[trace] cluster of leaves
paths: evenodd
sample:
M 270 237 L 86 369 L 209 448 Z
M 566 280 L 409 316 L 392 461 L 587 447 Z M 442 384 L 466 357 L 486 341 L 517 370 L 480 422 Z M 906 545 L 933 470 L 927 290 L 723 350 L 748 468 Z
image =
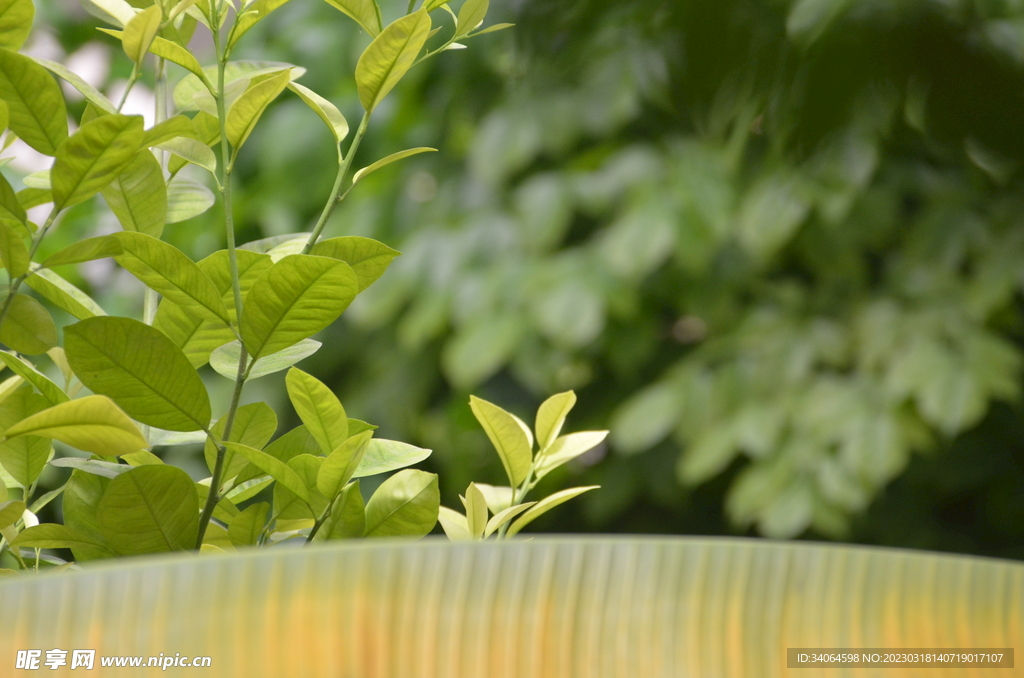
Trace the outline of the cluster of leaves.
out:
M 101 30 L 118 38 L 133 64 L 128 90 L 140 79 L 149 54 L 156 59 L 157 124 L 145 130 L 142 117 L 121 115 L 119 106 L 61 64 L 19 54 L 35 15 L 30 0 L 8 0 L 0 28 L 0 98 L 8 145 L 17 139 L 54 160 L 51 168 L 25 178 L 27 188 L 18 192 L 0 175 L 0 257 L 11 281 L 0 307 L 0 361 L 15 374 L 0 385 L 1 545 L 22 568 L 28 554 L 40 565 L 40 549 L 71 549 L 77 561 L 188 549 L 220 550 L 302 537 L 305 541 L 382 536 L 423 536 L 435 528 L 440 501 L 436 474 L 403 468 L 424 460 L 431 451 L 374 437 L 375 426 L 348 417 L 339 399 L 318 379 L 292 366 L 322 347 L 311 337 L 330 325 L 382 274 L 398 253 L 378 241 L 354 236 L 320 239 L 329 216 L 357 182 L 389 163 L 430 149 L 416 148 L 390 155 L 348 175 L 374 109 L 416 63 L 480 33 L 488 0 L 467 0 L 456 15 L 443 1 L 431 0 L 385 26 L 374 0 L 331 1 L 372 36 L 354 72 L 363 118 L 344 153 L 349 125 L 333 103 L 294 81 L 306 71 L 289 63 L 230 60 L 233 47 L 243 34 L 284 2 L 259 0 L 238 6 L 227 0 L 160 2 L 137 9 L 122 0 L 86 0 L 85 7 L 115 28 Z M 231 174 L 241 151 L 266 109 L 288 88 L 323 121 L 334 138 L 338 167 L 334 188 L 313 231 L 259 240 L 235 247 Z M 146 286 L 143 320 L 112 316 L 53 269 L 111 257 Z M 216 184 L 224 204 L 227 247 L 197 262 L 161 238 L 165 225 L 204 213 L 215 198 L 194 173 Z M 39 247 L 62 213 L 100 193 L 124 230 L 78 241 L 37 262 Z M 276 438 L 277 414 L 264 402 L 240 405 L 245 383 L 287 369 L 287 395 L 303 424 Z M 150 451 L 154 448 L 202 442 L 210 477 L 199 482 Z M 199 370 L 207 364 L 234 384 L 228 412 L 213 422 L 211 398 Z M 55 74 L 88 99 L 77 130 L 69 134 L 66 106 Z M 212 33 L 218 63 L 204 68 L 188 46 L 200 23 Z M 39 476 L 47 464 L 74 469 L 65 485 L 35 498 Z M 455 26 L 449 38 L 430 49 L 433 10 L 449 13 Z M 24 286 L 78 320 L 64 327 L 61 347 L 52 315 Z M 64 523 L 38 524 L 37 512 L 62 493 Z M 364 503 L 358 478 L 395 472 Z M 186 71 L 172 90 L 177 115 L 166 117 L 169 64 Z M 63 385 L 47 377 L 28 356 L 46 355 L 61 372 Z M 25 210 L 50 203 L 43 225 L 32 224 Z M 90 455 L 54 458 L 53 441 Z M 490 418 L 512 416 L 491 405 Z

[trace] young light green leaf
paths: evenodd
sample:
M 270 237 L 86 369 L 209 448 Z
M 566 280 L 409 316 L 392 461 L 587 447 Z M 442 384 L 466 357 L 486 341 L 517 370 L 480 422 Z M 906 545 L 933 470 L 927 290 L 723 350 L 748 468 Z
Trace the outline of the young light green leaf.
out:
M 115 463 L 77 457 L 64 457 L 50 461 L 50 465 L 61 468 L 72 468 L 90 474 L 106 478 L 114 478 L 121 474 L 130 470 L 135 467 L 125 464 Z
M 365 529 L 365 508 L 358 481 L 348 485 L 338 496 L 333 503 L 330 514 L 313 540 L 332 540 L 358 538 L 363 536 Z
M 267 453 L 239 443 L 228 442 L 224 445 L 229 451 L 246 459 L 251 463 L 272 477 L 284 487 L 300 497 L 304 501 L 308 503 L 311 499 L 305 484 L 299 476 L 285 463 Z
M 149 150 L 144 148 L 137 153 L 116 178 L 102 190 L 102 194 L 108 205 L 126 231 L 140 232 L 158 238 L 163 230 L 168 210 L 168 199 L 167 190 L 160 164 Z
M 480 483 L 476 483 L 477 486 L 484 495 L 488 508 L 492 514 L 496 514 L 500 513 L 511 506 L 513 500 L 514 492 L 511 487 L 496 486 Z
M 423 5 L 423 9 L 429 12 L 439 8 L 447 4 L 451 0 L 426 0 Z
M 20 49 L 30 34 L 34 17 L 34 6 L 31 0 L 0 0 L 0 48 L 16 51 Z
M 395 257 L 399 256 L 399 252 L 373 239 L 357 236 L 344 236 L 320 241 L 311 250 L 311 254 L 333 258 L 347 263 L 356 275 L 359 293 L 364 290 L 381 276 Z
M 196 132 L 192 120 L 183 115 L 175 115 L 145 131 L 142 145 L 146 147 L 155 146 L 179 137 L 196 138 Z
M 109 396 L 131 416 L 142 423 L 173 431 L 193 431 L 207 428 L 210 420 L 210 401 L 201 379 L 182 352 L 159 330 L 129 318 L 97 317 L 78 322 L 65 328 L 65 348 L 69 362 L 81 381 L 95 393 Z
M 518 487 L 527 477 L 532 461 L 532 449 L 526 434 L 515 417 L 499 407 L 472 395 L 469 400 L 471 409 L 497 451 L 513 487 Z
M 284 462 L 301 454 L 317 455 L 322 453 L 319 444 L 304 425 L 300 425 L 281 436 L 265 448 L 265 452 Z
M 198 495 L 194 483 L 184 471 L 171 465 L 148 465 L 137 467 L 112 479 L 97 507 L 96 517 L 105 540 L 119 555 L 131 555 L 193 549 L 198 533 L 199 512 Z
M 269 442 L 277 428 L 277 415 L 266 403 L 258 402 L 239 407 L 236 413 L 230 436 L 230 442 L 236 442 L 260 450 Z M 244 457 L 236 457 L 231 451 L 226 451 L 222 471 L 222 482 L 227 482 L 236 476 L 248 463 Z M 217 448 L 208 438 L 204 445 L 204 456 L 208 467 L 212 473 L 216 463 Z M 210 430 L 216 439 L 221 440 L 226 425 L 227 417 L 225 414 Z
M 275 486 L 273 492 L 274 520 L 314 520 L 328 508 L 328 500 L 319 491 L 316 486 L 316 479 L 320 468 L 324 462 L 324 457 L 302 454 L 290 459 L 286 464 L 302 481 L 309 495 L 308 501 L 292 492 L 280 483 Z M 279 526 L 278 531 L 302 528 L 286 528 L 282 530 Z
M 105 311 L 90 297 L 56 273 L 32 264 L 33 274 L 26 279 L 26 284 L 31 288 L 56 306 L 67 312 L 77 319 L 84 319 L 99 316 L 106 315 Z
M 225 498 L 237 505 L 253 497 L 274 482 L 273 478 L 266 475 L 261 475 L 256 478 L 240 482 L 225 494 Z
M 147 442 L 130 418 L 108 398 L 94 395 L 60 404 L 30 416 L 6 430 L 5 435 L 7 439 L 28 434 L 55 439 L 80 450 L 104 456 L 118 456 L 131 453 L 147 447 Z
M 248 507 L 232 519 L 228 528 L 228 534 L 231 541 L 235 546 L 247 546 L 256 544 L 266 523 L 266 518 L 270 507 L 266 502 L 261 502 Z
M 51 187 L 51 169 L 44 169 L 27 175 L 21 180 L 27 187 L 32 188 L 49 190 Z
M 23 487 L 28 488 L 34 484 L 43 470 L 51 453 L 51 444 L 49 439 L 37 436 L 24 437 L 0 443 L 0 464 L 13 479 Z M 33 392 L 29 389 L 23 388 L 10 395 L 0 406 L 0 427 L 6 429 L 16 425 L 20 421 L 46 408 L 48 404 L 45 398 Z
M 14 541 L 12 545 L 19 548 L 54 549 L 66 548 L 71 549 L 85 548 L 108 551 L 106 544 L 86 534 L 80 533 L 64 525 L 53 523 L 45 523 L 23 530 Z
M 187 220 L 206 212 L 215 202 L 215 198 L 212 192 L 205 186 L 195 181 L 183 177 L 179 175 L 170 181 L 166 186 L 167 201 L 166 223 L 171 224 Z
M 352 183 L 356 184 L 364 177 L 381 168 L 397 161 L 411 156 L 427 152 L 436 152 L 436 149 L 425 147 L 419 147 L 417 148 L 409 149 L 394 153 L 373 163 L 372 164 L 357 171 L 353 177 Z
M 323 454 L 329 454 L 348 439 L 348 420 L 343 406 L 330 389 L 314 377 L 294 367 L 289 370 L 286 379 L 287 391 L 292 404 L 309 433 L 317 441 Z
M 600 486 L 587 486 L 564 490 L 553 494 L 539 501 L 527 511 L 509 527 L 506 536 L 510 538 L 539 516 L 567 501 L 588 491 L 598 488 Z
M 259 359 L 249 369 L 248 381 L 284 370 L 316 352 L 322 346 L 321 342 L 311 339 L 305 339 L 292 346 Z M 217 348 L 210 356 L 210 364 L 213 369 L 226 378 L 235 379 L 240 355 L 241 344 L 237 340 Z
M 485 539 L 520 514 L 536 504 L 536 502 L 527 502 L 525 503 L 508 507 L 492 517 L 488 522 L 483 535 Z
M 251 133 L 259 119 L 268 106 L 280 95 L 291 79 L 291 71 L 284 71 L 253 85 L 235 101 L 228 112 L 226 126 L 227 137 L 233 148 L 237 149 L 242 146 Z
M 364 477 L 386 473 L 413 465 L 429 457 L 432 451 L 428 449 L 421 448 L 401 442 L 383 439 L 371 439 L 363 456 L 353 475 L 356 478 Z M 350 422 L 349 432 L 354 435 Z
M 276 263 L 259 278 L 249 292 L 240 326 L 242 339 L 252 357 L 257 359 L 292 345 L 322 330 L 335 320 L 348 306 L 357 293 L 356 275 L 346 263 L 324 257 L 305 255 L 291 255 Z
M 356 66 L 356 79 L 359 98 L 366 111 L 372 111 L 411 68 L 424 45 L 431 28 L 431 19 L 426 11 L 420 10 L 399 19 L 388 26 L 374 39 L 361 56 Z
M 367 503 L 365 512 L 366 518 L 365 537 L 420 537 L 429 533 L 437 522 L 440 503 L 437 475 L 408 469 L 397 473 L 381 484 Z
M 16 523 L 21 517 L 26 508 L 24 502 L 17 500 L 6 500 L 0 503 L 0 529 L 5 528 Z
M 57 345 L 57 334 L 54 322 L 48 311 L 34 299 L 24 294 L 17 294 L 11 301 L 5 321 L 0 327 L 0 341 L 17 352 L 29 355 L 38 355 Z
M 456 37 L 460 37 L 466 35 L 479 26 L 485 18 L 489 7 L 489 0 L 467 0 L 460 9 L 455 32 Z
M 41 266 L 48 268 L 64 265 L 75 264 L 102 258 L 119 256 L 123 250 L 116 237 L 107 235 L 94 237 L 79 241 L 68 246 L 47 258 Z
M 23 209 L 29 209 L 36 206 L 47 203 L 52 202 L 52 197 L 50 189 L 38 189 L 29 187 L 17 192 L 16 196 L 19 203 Z
M 106 115 L 85 124 L 58 148 L 51 175 L 53 197 L 56 208 L 63 209 L 87 200 L 109 184 L 128 164 L 139 150 L 143 136 L 143 119 L 139 116 Z
M 325 0 L 332 6 L 341 11 L 354 20 L 372 36 L 377 36 L 381 31 L 381 22 L 380 13 L 375 0 Z
M 33 57 L 36 62 L 70 84 L 77 90 L 92 104 L 108 114 L 116 114 L 118 111 L 116 107 L 106 96 L 75 73 L 60 63 L 39 57 Z
M 146 449 L 142 449 L 131 452 L 119 456 L 131 466 L 153 465 L 157 465 L 165 463 L 161 459 L 151 452 Z
M 149 51 L 155 55 L 181 66 L 197 76 L 201 82 L 207 89 L 212 91 L 213 87 L 198 60 L 185 48 L 167 39 L 157 36 L 149 47 Z
M 117 262 L 149 287 L 174 303 L 204 319 L 229 323 L 228 311 L 220 293 L 213 283 L 192 260 L 172 245 L 144 234 L 124 231 L 115 235 L 122 248 L 122 253 L 116 257 Z
M 5 351 L 0 351 L 0 361 L 4 362 L 13 372 L 27 381 L 40 391 L 43 396 L 52 406 L 69 400 L 68 396 L 55 384 L 29 364 Z
M 541 404 L 536 415 L 535 430 L 539 449 L 543 451 L 556 439 L 564 423 L 566 417 L 576 403 L 576 395 L 572 390 L 551 396 Z
M 465 506 L 467 513 L 467 528 L 470 534 L 473 539 L 481 539 L 487 526 L 488 518 L 488 509 L 484 495 L 474 483 L 469 484 L 465 497 Z
M 608 435 L 608 431 L 589 431 L 570 434 L 557 438 L 550 446 L 537 455 L 536 476 L 539 480 L 552 470 L 590 450 L 602 443 Z
M 233 47 L 238 40 L 253 26 L 275 10 L 290 0 L 257 0 L 254 2 L 250 3 L 238 17 L 234 25 L 231 30 L 228 42 L 229 48 Z
M 248 80 L 259 76 L 287 70 L 292 71 L 292 80 L 300 77 L 305 70 L 292 64 L 281 62 L 240 60 L 228 62 L 225 67 L 224 83 L 228 91 L 233 83 L 241 79 Z M 192 110 L 196 108 L 195 98 L 197 94 L 203 92 L 209 93 L 215 88 L 203 84 L 197 75 L 187 75 L 176 85 L 173 94 L 174 103 L 179 110 Z M 202 69 L 204 79 L 208 82 L 218 79 L 218 65 L 212 65 Z M 216 113 L 212 117 L 216 122 Z
M 472 540 L 468 525 L 467 517 L 458 512 L 443 506 L 439 507 L 438 520 L 447 537 L 452 541 L 468 541 Z
M 507 29 L 516 26 L 512 23 L 499 23 L 477 31 L 472 34 L 474 37 Z
M 316 481 L 316 487 L 328 500 L 332 500 L 350 481 L 366 450 L 372 435 L 372 431 L 365 431 L 349 438 L 329 454 L 319 470 Z
M 289 82 L 287 86 L 299 96 L 301 100 L 315 112 L 328 127 L 335 139 L 335 143 L 339 143 L 348 135 L 349 127 L 345 118 L 335 105 L 315 92 L 295 82 Z
M 135 13 L 131 5 L 124 0 L 80 0 L 86 11 L 110 24 L 122 27 L 126 25 L 133 17 Z
M 162 10 L 159 2 L 137 13 L 125 26 L 121 39 L 124 52 L 137 66 L 141 66 L 145 56 L 158 32 L 163 19 Z
M 169 151 L 193 164 L 215 173 L 217 166 L 216 156 L 210 148 L 201 142 L 194 139 L 183 137 L 177 137 L 158 144 L 156 147 Z
M 24 207 L 19 200 L 17 195 L 14 191 L 7 179 L 0 173 L 0 221 L 13 221 L 19 230 L 23 231 L 24 235 L 29 235 L 28 231 L 23 228 L 27 218 Z
M 9 113 L 9 127 L 15 134 L 36 151 L 51 156 L 55 155 L 58 147 L 68 137 L 67 114 L 62 93 L 57 83 L 44 68 L 28 57 L 6 49 L 0 49 L 0 97 L 7 105 Z
M 29 265 L 29 253 L 20 230 L 15 230 L 13 224 L 7 220 L 0 218 L 0 259 L 7 270 L 10 279 L 20 277 L 27 272 Z

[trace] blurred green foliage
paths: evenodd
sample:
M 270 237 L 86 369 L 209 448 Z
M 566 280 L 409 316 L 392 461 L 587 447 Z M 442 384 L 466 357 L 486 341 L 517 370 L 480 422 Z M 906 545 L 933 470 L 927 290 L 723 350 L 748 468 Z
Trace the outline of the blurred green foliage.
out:
M 1024 4 L 1017 1 L 695 0 L 494 1 L 493 19 L 518 24 L 456 59 L 442 58 L 410 74 L 410 84 L 382 105 L 356 165 L 414 145 L 443 149 L 379 172 L 362 182 L 332 218 L 325 234 L 378 237 L 404 254 L 331 330 L 313 369 L 332 378 L 353 416 L 381 423 L 383 434 L 435 449 L 431 463 L 444 472 L 446 504 L 472 478 L 502 477 L 465 402 L 470 389 L 525 414 L 555 390 L 577 389 L 580 403 L 572 427 L 613 429 L 609 448 L 549 477 L 604 486 L 543 526 L 564 531 L 714 532 L 748 530 L 779 538 L 803 535 L 1024 557 L 1022 417 L 1014 402 L 1019 390 L 1024 234 L 1022 219 Z M 238 164 L 248 189 L 236 197 L 243 240 L 304 230 L 313 222 L 334 177 L 326 131 L 297 98 L 277 102 Z M 340 29 L 326 3 L 292 2 L 251 31 L 252 50 L 310 68 L 303 82 L 333 100 L 350 119 L 359 108 L 349 73 L 368 36 Z M 90 31 L 90 19 L 54 2 L 47 9 L 67 53 L 104 38 Z M 199 256 L 219 246 L 213 213 L 170 229 L 166 238 Z M 96 226 L 84 206 L 77 221 L 83 233 Z M 115 58 L 112 73 L 124 78 L 129 65 Z

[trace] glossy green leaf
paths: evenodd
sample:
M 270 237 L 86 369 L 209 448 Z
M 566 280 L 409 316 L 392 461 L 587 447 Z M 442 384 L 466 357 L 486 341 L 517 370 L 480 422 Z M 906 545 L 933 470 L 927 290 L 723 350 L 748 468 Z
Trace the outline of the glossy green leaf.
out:
M 0 329 L 0 342 L 20 353 L 30 355 L 38 355 L 57 345 L 58 338 L 55 324 L 49 313 L 38 301 L 24 294 L 17 294 L 12 300 L 6 317 Z
M 196 136 L 195 128 L 191 119 L 183 115 L 175 115 L 145 131 L 142 146 L 149 147 L 158 145 L 179 137 L 192 138 Z
M 336 143 L 340 143 L 348 135 L 349 129 L 348 122 L 335 105 L 315 92 L 295 82 L 290 82 L 287 86 L 298 95 L 303 102 L 307 104 L 327 126 L 334 138 Z
M 233 148 L 239 148 L 247 139 L 265 110 L 281 93 L 291 80 L 291 71 L 285 71 L 253 85 L 242 94 L 233 104 L 228 112 L 226 126 L 226 134 Z
M 108 98 L 78 75 L 60 63 L 36 56 L 34 60 L 39 64 L 71 85 L 77 90 L 92 104 L 108 114 L 114 114 L 118 112 L 116 107 Z
M 489 0 L 467 0 L 460 9 L 458 14 L 457 25 L 455 31 L 455 35 L 460 37 L 466 35 L 479 26 L 485 18 L 489 7 Z
M 97 507 L 96 517 L 106 542 L 120 555 L 131 555 L 193 549 L 198 533 L 199 511 L 198 497 L 194 483 L 184 471 L 169 465 L 147 465 L 137 467 L 112 479 Z
M 511 506 L 501 511 L 492 517 L 487 523 L 483 536 L 485 539 L 498 530 L 504 525 L 512 520 L 516 517 L 536 504 L 536 502 L 527 502 L 515 506 Z
M 588 431 L 569 434 L 556 438 L 554 442 L 539 454 L 536 465 L 536 476 L 539 480 L 552 470 L 592 449 L 603 442 L 608 435 L 608 431 Z
M 62 93 L 57 83 L 45 69 L 30 58 L 7 49 L 0 49 L 0 99 L 4 100 L 8 108 L 10 129 L 29 146 L 45 155 L 55 156 L 58 146 L 68 137 L 67 115 Z
M 228 442 L 224 444 L 229 451 L 246 459 L 272 477 L 279 483 L 305 501 L 309 501 L 310 497 L 305 484 L 299 476 L 285 463 L 267 453 L 239 443 Z
M 40 295 L 55 305 L 78 319 L 84 319 L 107 314 L 98 304 L 87 295 L 55 272 L 34 265 L 32 275 L 26 279 L 26 284 Z
M 116 456 L 128 454 L 147 447 L 147 442 L 130 418 L 109 399 L 103 396 L 88 396 L 83 398 L 66 402 L 37 413 L 8 428 L 4 435 L 9 439 L 28 434 L 56 439 L 77 449 L 103 456 Z
M 428 449 L 420 448 L 403 442 L 374 438 L 369 441 L 367 448 L 353 476 L 357 478 L 386 473 L 413 465 L 429 457 L 432 451 Z
M 427 12 L 420 10 L 397 20 L 382 30 L 361 56 L 356 66 L 356 79 L 359 98 L 366 111 L 372 111 L 400 80 L 412 66 L 424 45 L 431 28 L 431 21 Z
M 214 152 L 203 143 L 194 139 L 183 137 L 177 137 L 157 144 L 157 147 L 168 151 L 215 174 L 217 166 L 217 161 Z
M 54 383 L 28 363 L 5 351 L 0 351 L 0 361 L 4 362 L 13 372 L 24 379 L 38 389 L 43 396 L 52 406 L 68 400 L 68 396 Z
M 366 431 L 349 438 L 329 454 L 320 468 L 316 481 L 316 487 L 325 498 L 331 500 L 349 483 L 361 461 L 372 435 L 372 431 Z
M 138 116 L 106 115 L 85 124 L 58 148 L 52 171 L 52 190 L 55 207 L 62 209 L 83 202 L 97 193 L 111 182 L 128 164 L 139 150 L 143 136 L 143 119 Z
M 22 233 L 13 226 L 11 222 L 0 219 L 0 259 L 7 270 L 10 278 L 20 277 L 27 272 L 29 265 L 29 253 L 23 239 Z
M 576 396 L 574 392 L 568 391 L 551 396 L 545 400 L 539 408 L 536 416 L 535 429 L 538 446 L 540 450 L 544 450 L 558 437 L 566 417 L 576 403 Z
M 267 503 L 261 502 L 248 507 L 231 520 L 228 529 L 228 534 L 231 541 L 235 546 L 242 546 L 255 545 L 264 528 L 269 507 Z
M 327 327 L 345 310 L 357 293 L 356 275 L 346 263 L 324 257 L 305 255 L 293 255 L 284 258 L 264 273 L 255 283 L 247 296 L 250 301 L 246 304 L 240 327 L 242 339 L 250 354 L 256 359 L 293 345 Z
M 397 473 L 381 484 L 366 505 L 365 537 L 419 537 L 428 534 L 436 524 L 440 503 L 437 475 L 408 469 Z
M 341 11 L 354 20 L 371 36 L 377 36 L 381 31 L 381 20 L 379 10 L 374 0 L 325 0 L 332 6 Z
M 313 354 L 322 346 L 321 342 L 310 339 L 305 339 L 292 346 L 258 359 L 249 369 L 248 381 L 287 369 L 296 363 Z M 240 357 L 241 345 L 237 340 L 217 348 L 210 356 L 210 365 L 217 372 L 223 376 L 232 380 L 236 378 L 237 367 Z
M 8 474 L 23 487 L 30 487 L 38 478 L 45 467 L 51 452 L 51 444 L 49 439 L 39 436 L 28 436 L 4 441 L 0 444 L 0 463 Z M 22 388 L 9 396 L 0 405 L 0 427 L 4 430 L 15 426 L 21 421 L 45 409 L 49 404 L 45 398 L 26 388 Z
M 588 486 L 563 490 L 550 495 L 539 501 L 514 522 L 511 525 L 506 533 L 507 537 L 511 538 L 536 518 L 559 505 L 590 490 L 596 489 L 600 486 Z
M 129 318 L 98 317 L 78 322 L 65 328 L 65 348 L 69 362 L 81 381 L 95 393 L 109 396 L 133 418 L 147 424 L 171 431 L 193 431 L 207 428 L 210 420 L 210 401 L 202 381 L 181 351 L 159 330 Z
M 214 284 L 199 267 L 181 251 L 169 244 L 145 234 L 125 231 L 115 235 L 122 248 L 122 253 L 116 257 L 117 262 L 149 287 L 179 306 L 207 320 L 229 322 L 228 311 L 220 293 Z
M 349 539 L 362 537 L 365 531 L 365 507 L 358 481 L 348 485 L 337 497 L 333 503 L 330 514 L 315 537 L 317 541 L 328 540 Z
M 26 508 L 24 502 L 17 500 L 6 500 L 0 503 L 0 529 L 7 527 L 16 523 L 21 517 Z
M 259 402 L 238 407 L 229 440 L 261 450 L 270 440 L 277 429 L 277 417 L 273 409 L 265 403 Z M 226 451 L 222 471 L 223 483 L 231 480 L 249 463 L 245 458 L 237 457 L 230 451 Z M 217 453 L 217 449 L 211 440 L 206 440 L 204 447 L 204 455 L 209 471 L 214 472 Z M 227 416 L 220 418 L 211 430 L 214 437 L 220 441 L 225 429 Z
M 408 149 L 391 154 L 359 170 L 354 174 L 352 182 L 353 184 L 357 183 L 366 176 L 385 166 L 408 157 L 427 152 L 436 152 L 436 149 L 425 147 L 417 147 L 419 148 Z
M 29 0 L 0 0 L 0 47 L 15 51 L 20 49 L 27 39 L 31 31 L 35 12 L 33 3 Z
M 183 67 L 198 77 L 205 83 L 209 83 L 201 65 L 198 61 L 188 50 L 173 42 L 157 36 L 153 41 L 149 48 L 150 52 L 157 56 L 165 59 Z
M 90 238 L 73 243 L 49 257 L 41 265 L 48 268 L 64 265 L 75 264 L 102 258 L 119 256 L 122 252 L 122 247 L 116 237 L 107 235 Z
M 173 178 L 166 186 L 167 204 L 166 223 L 171 224 L 187 220 L 204 213 L 215 203 L 215 198 L 212 192 L 202 184 L 179 175 Z
M 477 397 L 470 396 L 470 407 L 498 453 L 504 467 L 513 487 L 518 487 L 527 476 L 532 462 L 532 452 L 529 440 L 516 418 L 501 408 Z
M 474 483 L 470 483 L 467 489 L 465 497 L 465 503 L 467 523 L 467 529 L 471 537 L 475 539 L 481 539 L 487 526 L 488 518 L 488 508 L 483 494 L 478 487 Z
M 233 47 L 236 42 L 250 29 L 269 14 L 290 0 L 257 0 L 248 4 L 245 10 L 238 17 L 231 31 L 228 43 L 228 47 Z
M 159 4 L 154 4 L 136 14 L 125 26 L 121 39 L 123 49 L 128 58 L 140 66 L 158 32 L 163 19 L 162 9 Z
M 308 431 L 318 443 L 323 454 L 329 454 L 348 439 L 348 420 L 343 406 L 330 389 L 314 377 L 296 368 L 291 368 L 286 377 L 286 386 L 291 403 Z
M 159 162 L 150 151 L 143 149 L 136 154 L 120 173 L 101 191 L 104 199 L 125 230 L 143 233 L 156 237 L 161 236 L 167 215 L 168 207 L 167 189 Z

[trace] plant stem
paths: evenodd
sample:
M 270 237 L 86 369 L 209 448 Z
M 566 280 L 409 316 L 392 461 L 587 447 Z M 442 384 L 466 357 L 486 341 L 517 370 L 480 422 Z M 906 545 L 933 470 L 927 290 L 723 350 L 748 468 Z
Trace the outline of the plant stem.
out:
M 531 488 L 531 483 L 535 469 L 535 461 L 531 465 L 527 476 L 521 485 L 518 491 L 514 494 L 511 506 L 515 506 L 520 504 L 524 501 L 526 496 Z M 497 539 L 503 539 L 512 521 L 507 521 L 499 530 Z
M 128 82 L 117 107 L 117 111 L 120 112 L 124 105 L 134 85 L 139 79 L 141 75 L 141 72 L 137 63 L 134 66 Z
M 340 200 L 342 196 L 341 191 L 345 180 L 357 150 L 368 128 L 370 113 L 365 112 L 351 144 L 339 168 L 331 195 L 325 206 L 317 223 L 302 251 L 303 254 L 308 254 L 319 238 L 326 224 Z
M 307 538 L 305 543 L 307 544 L 311 543 L 319 530 L 330 516 L 333 505 L 333 501 L 327 506 L 322 514 L 316 521 Z
M 416 0 L 409 0 L 407 10 L 407 14 L 411 14 L 415 6 L 416 2 Z

